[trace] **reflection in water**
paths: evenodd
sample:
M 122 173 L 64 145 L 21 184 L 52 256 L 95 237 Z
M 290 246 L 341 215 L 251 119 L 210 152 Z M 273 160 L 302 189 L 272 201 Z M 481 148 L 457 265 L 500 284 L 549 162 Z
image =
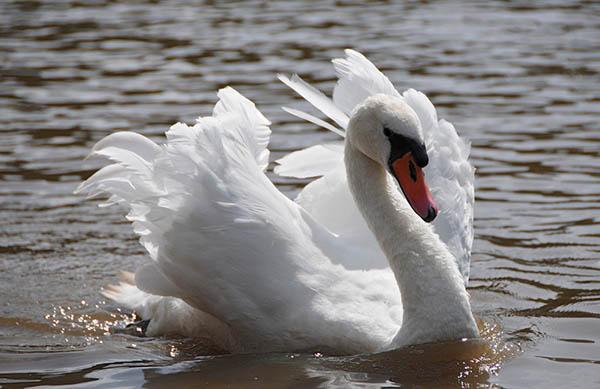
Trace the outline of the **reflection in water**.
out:
M 326 379 L 330 385 L 337 384 L 343 387 L 355 382 L 360 382 L 376 384 L 383 382 L 396 383 L 404 385 L 447 386 L 474 385 L 488 382 L 489 378 L 497 375 L 503 362 L 508 358 L 518 355 L 519 347 L 513 344 L 503 342 L 501 328 L 496 324 L 480 322 L 482 340 L 468 340 L 422 345 L 371 355 L 357 356 L 324 361 L 321 367 L 313 370 L 311 375 Z M 331 371 L 323 370 L 323 366 L 335 370 Z
M 322 384 L 331 387 L 347 387 L 352 384 L 371 385 L 376 387 L 382 383 L 392 386 L 399 384 L 442 385 L 467 385 L 487 382 L 490 376 L 497 375 L 501 365 L 506 359 L 518 355 L 519 349 L 514 344 L 504 343 L 498 324 L 479 322 L 483 340 L 471 340 L 414 346 L 404 349 L 375 354 L 346 357 L 330 357 L 317 352 L 312 354 L 286 353 L 233 355 L 229 356 L 206 356 L 205 351 L 189 340 L 180 339 L 160 340 L 124 336 L 96 339 L 96 344 L 81 345 L 68 352 L 53 350 L 46 355 L 38 349 L 20 356 L 20 361 L 8 361 L 0 371 L 2 379 L 26 384 L 41 381 L 47 384 L 78 384 L 95 381 L 104 382 L 121 382 L 123 386 L 141 385 L 152 387 L 179 386 L 200 382 L 206 386 L 245 387 L 250 384 L 258 384 L 262 387 L 280 387 L 294 384 L 302 387 Z M 52 378 L 42 371 L 53 372 Z M 91 318 L 90 323 L 99 321 Z
M 305 3 L 288 1 L 229 4 L 176 1 L 121 3 L 101 0 L 94 2 L 5 1 L 0 3 L 0 299 L 0 385 L 69 384 L 77 383 L 149 386 L 203 384 L 271 387 L 364 384 L 498 384 L 510 387 L 556 386 L 589 387 L 598 384 L 600 293 L 600 228 L 597 222 L 600 187 L 600 141 L 598 85 L 598 5 L 582 1 L 500 2 L 468 3 L 444 2 L 370 3 L 368 7 L 344 2 Z M 83 159 L 94 142 L 116 130 L 136 130 L 156 139 L 175 121 L 191 122 L 214 103 L 216 88 L 231 84 L 253 100 L 274 123 L 271 145 L 273 160 L 302 147 L 336 139 L 335 135 L 312 128 L 280 111 L 279 105 L 301 105 L 286 88 L 275 81 L 274 73 L 295 71 L 324 91 L 330 91 L 335 77 L 327 60 L 341 55 L 344 47 L 354 47 L 367 54 L 400 88 L 413 87 L 428 93 L 440 113 L 472 141 L 472 157 L 477 169 L 476 231 L 470 285 L 474 310 L 487 330 L 485 341 L 425 346 L 376 355 L 341 358 L 308 354 L 281 354 L 202 357 L 205 351 L 184 339 L 150 339 L 105 334 L 110 325 L 131 320 L 131 315 L 104 301 L 97 292 L 122 270 L 133 270 L 145 256 L 118 208 L 99 208 L 70 194 L 77 184 L 99 166 Z M 284 192 L 292 197 L 306 182 L 272 177 Z

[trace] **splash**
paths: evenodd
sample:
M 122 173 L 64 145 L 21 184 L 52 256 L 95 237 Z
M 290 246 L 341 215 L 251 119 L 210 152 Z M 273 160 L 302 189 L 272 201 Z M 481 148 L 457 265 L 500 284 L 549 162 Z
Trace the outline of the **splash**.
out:
M 103 343 L 103 338 L 111 333 L 111 328 L 122 326 L 129 322 L 135 320 L 135 314 L 124 313 L 121 309 L 117 308 L 116 313 L 108 309 L 106 301 L 100 301 L 91 305 L 85 300 L 81 300 L 80 302 L 68 305 L 53 305 L 50 312 L 43 317 L 48 322 L 48 330 L 56 335 L 61 335 L 66 344 L 72 341 L 71 337 L 83 338 L 85 345 L 91 345 L 97 343 Z

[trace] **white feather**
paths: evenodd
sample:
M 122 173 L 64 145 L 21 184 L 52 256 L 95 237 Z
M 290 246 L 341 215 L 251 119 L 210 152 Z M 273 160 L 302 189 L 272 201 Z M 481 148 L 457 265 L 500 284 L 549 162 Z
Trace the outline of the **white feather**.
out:
M 93 153 L 105 148 L 112 147 L 129 150 L 146 161 L 151 162 L 161 150 L 159 146 L 145 137 L 139 134 L 131 132 L 115 132 L 96 143 L 92 150 Z
M 297 75 L 293 75 L 291 79 L 283 75 L 278 75 L 279 80 L 280 80 L 292 89 L 331 119 L 335 121 L 338 125 L 345 129 L 347 126 L 349 118 L 347 114 L 342 111 L 326 96 L 303 80 Z
M 310 122 L 324 128 L 329 130 L 343 137 L 345 137 L 344 131 L 339 129 L 324 121 L 311 115 L 301 111 L 286 107 L 281 108 L 292 115 Z
M 380 72 L 369 60 L 360 53 L 350 49 L 345 49 L 346 58 L 340 58 L 332 60 L 338 77 L 338 82 L 333 93 L 333 101 L 335 105 L 349 116 L 354 108 L 368 97 L 380 93 L 396 96 L 400 96 L 387 77 Z
M 453 126 L 445 120 L 438 120 L 435 108 L 428 98 L 422 93 L 410 88 L 401 95 L 418 116 L 422 126 L 430 162 L 425 170 L 428 184 L 441 211 L 433 223 L 436 231 L 454 255 L 466 282 L 468 277 L 471 250 L 473 238 L 474 170 L 468 159 L 469 155 L 469 147 L 465 140 L 459 137 Z M 321 210 L 334 208 L 339 209 L 341 204 L 345 204 L 345 208 L 336 213 L 319 212 L 319 221 L 325 225 L 343 241 L 349 244 L 356 241 L 356 237 L 371 233 L 364 228 L 365 224 L 352 201 L 340 202 L 341 195 L 334 196 L 328 195 L 335 183 L 346 186 L 344 191 L 348 193 L 344 169 L 330 169 L 331 161 L 336 158 L 332 155 L 313 157 L 309 166 L 300 158 L 302 150 L 280 159 L 286 167 L 274 170 L 279 174 L 301 178 L 312 176 L 320 171 L 324 177 L 307 186 L 303 191 L 310 191 L 311 205 L 301 203 L 308 208 Z M 353 50 L 347 49 L 345 58 L 334 59 L 333 63 L 339 79 L 333 93 L 333 102 L 321 94 L 320 101 L 306 99 L 327 115 L 326 111 L 332 111 L 331 104 L 349 116 L 355 107 L 369 97 L 378 94 L 401 96 L 386 77 L 363 55 Z M 360 249 L 370 253 L 373 268 L 380 266 L 383 254 L 373 238 L 367 248 L 362 245 Z M 354 215 L 355 219 L 340 223 L 335 220 L 338 214 Z M 337 159 L 343 161 L 343 150 L 339 149 Z M 297 201 L 307 197 L 301 192 Z M 318 104 L 322 104 L 328 109 L 324 110 Z M 354 267 L 355 260 L 347 266 Z M 321 185 L 315 184 L 324 179 Z
M 301 178 L 317 177 L 322 176 L 335 169 L 343 165 L 343 144 L 326 144 L 313 146 L 296 152 L 291 153 L 276 161 L 277 165 L 274 170 L 276 174 L 283 176 Z

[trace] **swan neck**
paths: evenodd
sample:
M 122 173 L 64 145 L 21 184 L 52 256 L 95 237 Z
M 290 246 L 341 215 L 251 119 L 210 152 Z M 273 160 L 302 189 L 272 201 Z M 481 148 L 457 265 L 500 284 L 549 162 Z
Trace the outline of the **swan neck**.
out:
M 403 325 L 389 347 L 396 348 L 412 344 L 473 337 L 479 336 L 470 308 L 469 297 L 455 259 L 437 234 L 433 232 L 432 227 L 417 216 L 396 186 L 394 180 L 379 163 L 374 161 L 358 150 L 347 139 L 345 150 L 345 160 L 349 185 L 358 207 L 385 254 L 399 286 L 403 308 Z

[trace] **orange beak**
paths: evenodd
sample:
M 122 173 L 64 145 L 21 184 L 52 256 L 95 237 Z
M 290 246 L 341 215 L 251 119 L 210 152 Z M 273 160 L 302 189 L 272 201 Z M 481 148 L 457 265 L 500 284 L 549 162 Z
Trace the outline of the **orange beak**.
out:
M 417 165 L 411 152 L 407 152 L 402 156 L 391 163 L 393 174 L 398 182 L 408 202 L 412 208 L 425 222 L 432 222 L 436 216 L 438 211 L 430 192 L 425 182 L 422 168 Z

